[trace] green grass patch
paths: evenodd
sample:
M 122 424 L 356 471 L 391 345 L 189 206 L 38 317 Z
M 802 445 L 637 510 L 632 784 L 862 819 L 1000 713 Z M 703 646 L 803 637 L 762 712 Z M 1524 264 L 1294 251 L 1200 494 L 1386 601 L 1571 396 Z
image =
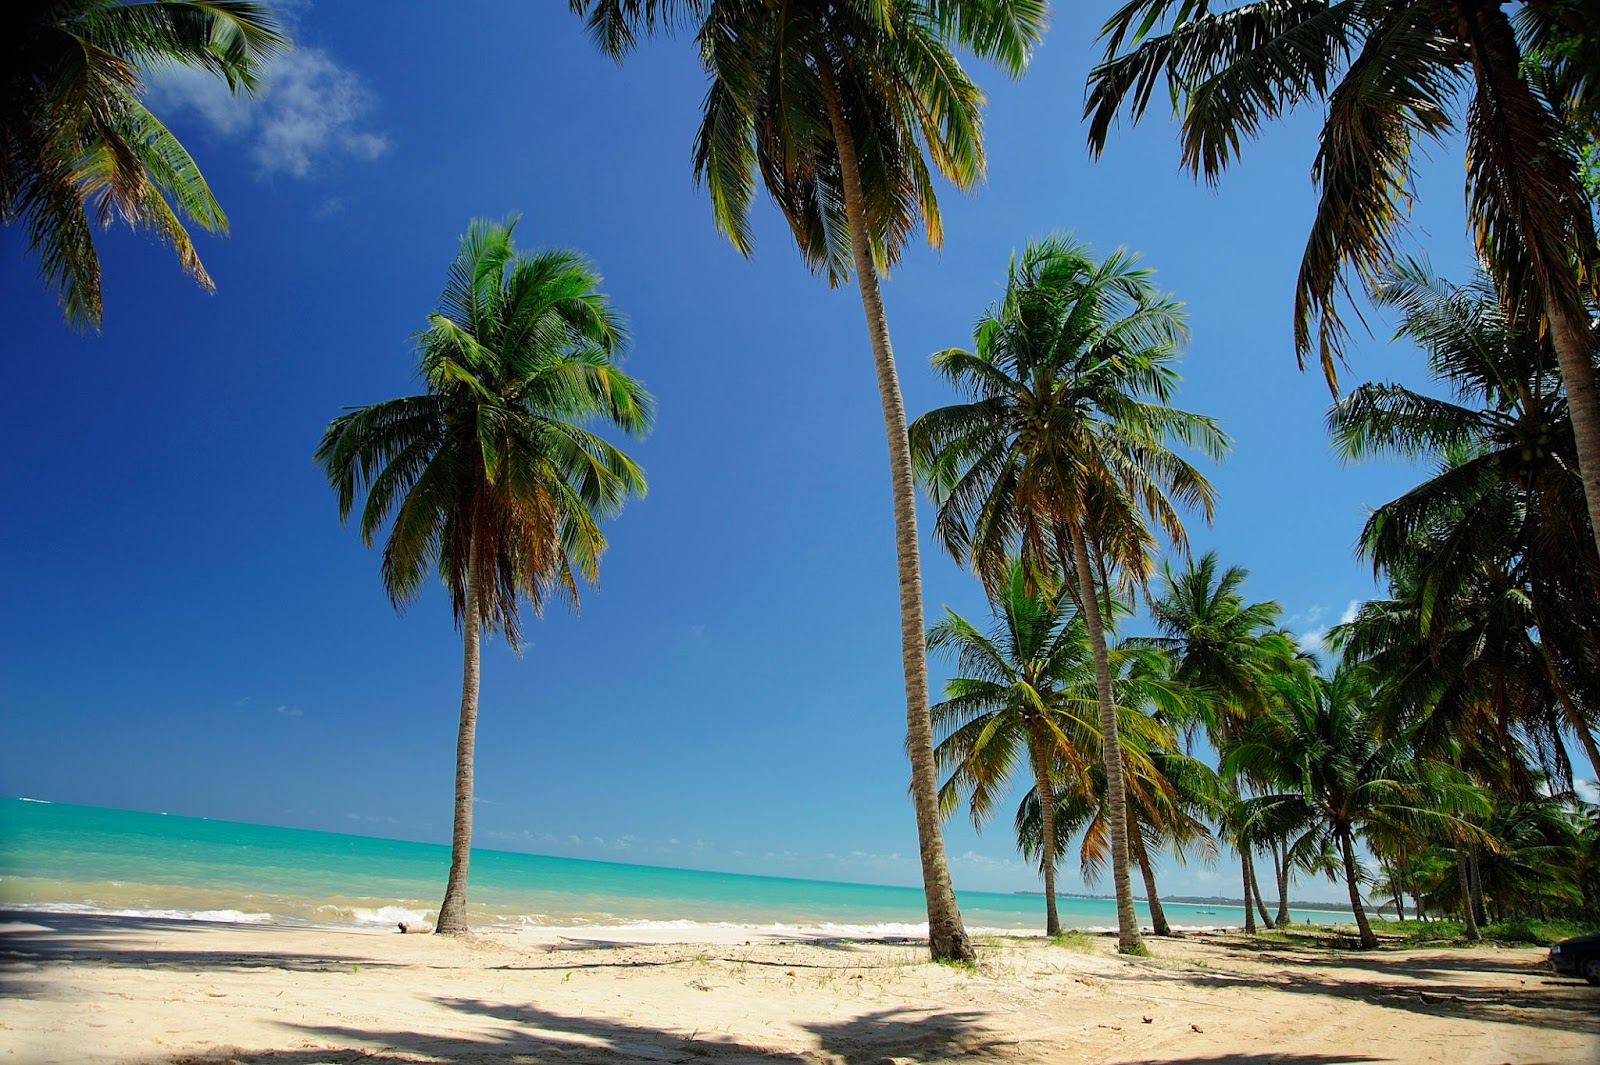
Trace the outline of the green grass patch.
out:
M 1482 942 L 1504 945 L 1529 946 L 1545 946 L 1563 939 L 1595 931 L 1591 926 L 1568 920 L 1539 920 L 1528 917 L 1481 925 L 1480 934 Z M 1374 930 L 1383 938 L 1400 937 L 1407 946 L 1433 945 L 1462 946 L 1470 945 L 1462 922 L 1457 920 L 1434 920 L 1425 922 L 1409 920 L 1374 923 Z
M 1091 952 L 1093 948 L 1093 938 L 1089 933 L 1079 930 L 1065 930 L 1050 937 L 1049 941 L 1054 946 L 1081 953 Z

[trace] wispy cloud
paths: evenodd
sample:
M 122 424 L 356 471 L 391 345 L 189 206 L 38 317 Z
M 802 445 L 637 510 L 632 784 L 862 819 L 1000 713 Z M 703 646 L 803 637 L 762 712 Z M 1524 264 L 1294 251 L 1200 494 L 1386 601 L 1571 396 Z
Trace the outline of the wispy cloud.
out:
M 1296 633 L 1301 644 L 1308 650 L 1320 654 L 1328 651 L 1327 636 L 1332 626 L 1323 623 L 1328 615 L 1328 608 L 1319 605 L 1285 619 L 1285 624 Z M 1360 600 L 1351 599 L 1340 615 L 1337 624 L 1347 624 L 1354 621 L 1362 604 Z
M 373 160 L 389 151 L 388 137 L 365 121 L 376 99 L 358 74 L 340 65 L 324 48 L 300 47 L 279 56 L 269 68 L 256 97 L 231 95 L 224 83 L 210 74 L 183 68 L 161 72 L 152 79 L 150 93 L 155 110 L 189 110 L 201 117 L 220 136 L 249 140 L 251 155 L 263 176 L 282 174 L 305 179 L 335 159 Z

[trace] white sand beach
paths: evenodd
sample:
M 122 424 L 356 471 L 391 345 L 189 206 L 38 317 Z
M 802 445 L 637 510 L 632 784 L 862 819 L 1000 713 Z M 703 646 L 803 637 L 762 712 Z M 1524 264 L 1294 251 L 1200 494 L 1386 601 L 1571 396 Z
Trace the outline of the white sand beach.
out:
M 1100 936 L 1073 950 L 1036 938 L 984 938 L 975 970 L 928 964 L 925 945 L 912 941 L 849 941 L 746 929 L 547 929 L 483 933 L 464 939 L 390 932 L 32 913 L 8 915 L 0 929 L 0 1063 L 22 1065 L 225 1065 L 663 1062 L 915 1063 L 948 1060 L 1046 1063 L 1181 1062 L 1191 1063 L 1536 1062 L 1594 1065 L 1600 1058 L 1600 990 L 1549 975 L 1542 950 L 1491 948 L 1349 952 L 1215 935 L 1151 941 L 1151 958 L 1123 958 Z

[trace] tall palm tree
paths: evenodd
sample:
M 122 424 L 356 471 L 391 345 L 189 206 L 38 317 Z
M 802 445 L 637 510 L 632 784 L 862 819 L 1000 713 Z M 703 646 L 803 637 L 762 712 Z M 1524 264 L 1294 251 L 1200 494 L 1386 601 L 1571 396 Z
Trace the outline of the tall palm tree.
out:
M 538 615 L 552 595 L 577 605 L 578 576 L 593 583 L 606 542 L 599 524 L 646 488 L 643 472 L 625 453 L 582 426 L 596 419 L 638 436 L 651 424 L 653 399 L 617 365 L 627 337 L 591 263 L 568 251 L 518 252 L 512 242 L 514 219 L 502 224 L 475 220 L 463 238 L 438 307 L 416 340 L 426 393 L 348 410 L 330 422 L 314 455 L 337 494 L 341 519 L 347 519 L 364 492 L 358 530 L 369 547 L 388 525 L 382 565 L 383 584 L 397 609 L 414 599 L 431 569 L 438 571 L 464 635 L 463 680 L 458 733 L 451 868 L 436 930 L 449 935 L 466 931 L 465 903 L 471 836 L 474 750 L 482 634 L 500 632 L 514 651 L 520 649 L 520 604 L 525 600 Z
M 94 226 L 108 226 L 117 216 L 133 227 L 147 229 L 173 248 L 183 269 L 207 289 L 214 287 L 183 224 L 187 219 L 212 232 L 226 231 L 228 221 L 192 157 L 141 100 L 146 72 L 179 65 L 215 74 L 235 92 L 253 92 L 267 60 L 288 44 L 266 5 L 242 0 L 155 0 L 138 4 L 116 0 L 12 0 L 0 9 L 0 225 L 21 224 L 45 282 L 56 291 L 70 324 L 99 327 L 102 315 L 101 271 L 92 238 Z
M 676 27 L 693 28 L 710 84 L 694 152 L 695 173 L 710 193 L 715 224 L 746 255 L 753 249 L 748 217 L 757 176 L 789 224 L 805 263 L 837 286 L 854 274 L 864 310 L 887 436 L 895 523 L 909 758 L 933 957 L 969 960 L 975 955 L 960 919 L 942 842 L 928 705 L 925 639 L 914 487 L 906 437 L 905 415 L 879 283 L 880 271 L 895 264 L 919 224 L 934 247 L 941 242 L 940 213 L 931 177 L 934 169 L 958 188 L 972 188 L 984 171 L 979 90 L 956 59 L 956 47 L 1020 75 L 1044 27 L 1045 0 L 653 0 L 568 0 L 573 11 L 585 15 L 594 40 L 605 52 L 620 58 L 643 36 Z
M 949 608 L 943 620 L 929 631 L 928 648 L 954 656 L 956 674 L 945 683 L 946 699 L 930 707 L 937 741 L 935 762 L 949 773 L 940 790 L 942 805 L 949 811 L 964 797 L 974 824 L 979 827 L 993 815 L 996 801 L 1005 794 L 1019 761 L 1026 761 L 1037 794 L 1043 798 L 1043 838 L 1055 839 L 1053 769 L 1064 762 L 1074 774 L 1085 771 L 1076 740 L 1079 729 L 1070 704 L 1070 688 L 1092 678 L 1082 620 L 1066 587 L 1030 579 L 1021 561 L 1014 559 L 992 601 L 996 624 L 986 633 Z M 1041 864 L 1046 902 L 1046 935 L 1060 932 L 1056 895 L 1054 854 L 1047 854 Z
M 1445 142 L 1464 115 L 1468 208 L 1479 255 L 1489 266 L 1509 309 L 1538 308 L 1566 384 L 1593 541 L 1600 548 L 1600 402 L 1594 368 L 1596 337 L 1586 305 L 1600 296 L 1595 220 L 1563 116 L 1594 115 L 1599 93 L 1591 5 L 1560 0 L 1537 0 L 1511 8 L 1495 0 L 1261 0 L 1218 11 L 1205 0 L 1128 0 L 1104 26 L 1105 60 L 1091 72 L 1086 106 L 1091 150 L 1099 154 L 1120 112 L 1139 120 L 1163 80 L 1180 123 L 1181 161 L 1192 173 L 1214 182 L 1263 123 L 1311 99 L 1327 101 L 1320 147 L 1312 172 L 1321 194 L 1296 285 L 1294 328 L 1298 357 L 1318 356 L 1331 385 L 1345 336 L 1337 302 L 1350 271 L 1369 286 L 1391 260 L 1414 186 L 1414 145 Z
M 1015 551 L 1037 571 L 1048 572 L 1057 558 L 1068 564 L 1093 651 L 1104 743 L 1121 950 L 1138 950 L 1138 927 L 1129 884 L 1125 793 L 1102 596 L 1109 598 L 1113 579 L 1125 587 L 1143 586 L 1151 575 L 1154 523 L 1181 549 L 1186 543 L 1179 505 L 1197 506 L 1210 518 L 1213 492 L 1208 480 L 1168 446 L 1175 440 L 1220 459 L 1228 442 L 1212 420 L 1168 405 L 1179 377 L 1172 365 L 1185 331 L 1178 303 L 1158 293 L 1132 255 L 1120 250 L 1097 264 L 1084 244 L 1060 236 L 1032 243 L 1011 264 L 1005 296 L 981 318 L 974 332 L 975 350 L 948 349 L 933 356 L 934 367 L 972 401 L 924 413 L 911 428 L 912 454 L 938 508 L 934 537 L 992 587 Z

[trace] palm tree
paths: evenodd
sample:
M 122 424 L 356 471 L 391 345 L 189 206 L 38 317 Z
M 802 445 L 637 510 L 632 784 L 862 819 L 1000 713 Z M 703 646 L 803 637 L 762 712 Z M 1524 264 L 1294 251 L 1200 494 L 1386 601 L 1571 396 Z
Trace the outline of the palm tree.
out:
M 1152 717 L 1119 703 L 1119 724 L 1124 754 L 1124 777 L 1128 782 L 1129 839 L 1133 862 L 1140 870 L 1155 936 L 1173 935 L 1162 906 L 1149 851 L 1164 847 L 1183 861 L 1193 847 L 1209 861 L 1215 857 L 1216 839 L 1205 819 L 1217 815 L 1220 791 L 1217 775 L 1201 761 L 1169 749 L 1172 735 Z M 1019 804 L 1014 824 L 1023 857 L 1059 863 L 1072 837 L 1079 836 L 1079 871 L 1086 883 L 1096 883 L 1112 859 L 1109 833 L 1110 811 L 1103 764 L 1099 759 L 1099 729 L 1096 721 L 1084 756 L 1092 759 L 1085 772 L 1063 775 L 1062 785 L 1054 790 L 1053 837 L 1046 837 L 1043 826 L 1044 810 L 1037 788 L 1027 792 Z M 1122 652 L 1149 654 L 1124 645 L 1112 652 L 1114 662 Z M 1054 838 L 1055 846 L 1047 851 L 1042 844 L 1046 838 Z
M 1249 573 L 1236 565 L 1222 569 L 1215 551 L 1189 561 L 1182 571 L 1174 571 L 1170 560 L 1164 561 L 1150 605 L 1150 616 L 1160 636 L 1141 638 L 1140 642 L 1168 650 L 1175 657 L 1175 676 L 1209 696 L 1192 704 L 1205 712 L 1196 724 L 1203 725 L 1213 749 L 1223 752 L 1255 714 L 1263 713 L 1282 685 L 1306 669 L 1291 638 L 1275 628 L 1282 610 L 1275 601 L 1246 604 L 1240 590 Z M 1242 848 L 1265 843 L 1271 851 L 1279 894 L 1279 918 L 1287 921 L 1289 864 L 1280 853 L 1277 839 L 1249 840 L 1235 832 L 1231 837 Z M 1269 928 L 1275 924 L 1261 900 L 1252 852 L 1240 849 L 1248 932 L 1254 930 L 1251 902 L 1256 901 Z M 1240 800 L 1237 782 L 1229 782 L 1229 797 L 1235 806 Z
M 187 219 L 212 232 L 226 231 L 227 219 L 192 157 L 141 100 L 146 71 L 181 65 L 222 77 L 234 92 L 253 92 L 266 61 L 289 44 L 265 5 L 241 0 L 155 0 L 138 4 L 113 0 L 13 0 L 0 11 L 0 225 L 21 224 L 46 284 L 56 290 L 70 324 L 99 326 L 102 315 L 101 273 L 91 233 L 119 217 L 133 227 L 149 229 L 175 250 L 181 267 L 207 289 L 214 287 L 183 224 Z
M 931 175 L 936 170 L 958 188 L 971 188 L 984 173 L 979 89 L 960 66 L 952 45 L 1020 75 L 1044 26 L 1045 0 L 651 0 L 568 0 L 573 11 L 585 15 L 596 44 L 619 59 L 641 36 L 676 27 L 693 27 L 710 84 L 694 152 L 695 173 L 709 190 L 715 224 L 743 254 L 753 250 L 748 216 L 757 176 L 788 222 L 805 263 L 837 286 L 854 274 L 864 309 L 887 437 L 895 523 L 908 748 L 933 957 L 968 960 L 976 956 L 960 920 L 942 842 L 928 703 L 925 639 L 914 485 L 906 439 L 905 415 L 879 283 L 880 271 L 896 263 L 919 223 L 934 247 L 941 241 L 940 215 Z
M 1436 658 L 1447 628 L 1477 627 L 1500 618 L 1502 637 L 1489 643 L 1466 640 L 1468 658 L 1442 662 L 1447 681 L 1458 682 L 1461 666 L 1490 649 L 1522 646 L 1551 698 L 1537 701 L 1558 711 L 1600 774 L 1600 752 L 1592 732 L 1600 718 L 1600 639 L 1600 558 L 1590 546 L 1582 485 L 1572 473 L 1578 457 L 1567 415 L 1567 399 L 1549 342 L 1533 321 L 1508 319 L 1487 276 L 1460 287 L 1434 277 L 1425 263 L 1399 263 L 1383 275 L 1374 291 L 1377 301 L 1402 312 L 1401 333 L 1425 348 L 1433 376 L 1455 394 L 1446 400 L 1396 385 L 1371 383 L 1360 386 L 1333 407 L 1328 420 L 1337 450 L 1349 461 L 1387 455 L 1439 463 L 1431 478 L 1375 511 L 1363 531 L 1362 550 L 1378 568 L 1402 573 L 1418 603 L 1416 619 Z
M 1082 620 L 1067 588 L 1031 579 L 1020 560 L 1014 560 L 992 601 L 996 622 L 987 634 L 949 608 L 944 619 L 929 631 L 928 648 L 955 656 L 957 675 L 946 681 L 945 700 L 930 707 L 938 742 L 935 751 L 936 763 L 950 774 L 940 788 L 941 804 L 949 811 L 965 796 L 975 827 L 988 820 L 1024 753 L 1038 795 L 1044 797 L 1044 838 L 1055 839 L 1053 768 L 1063 762 L 1076 774 L 1085 769 L 1076 744 L 1077 725 L 1068 699 L 1071 686 L 1092 678 Z M 1046 935 L 1059 933 L 1053 854 L 1040 863 L 1046 899 Z
M 1600 405 L 1594 368 L 1596 341 L 1586 303 L 1600 297 L 1595 221 L 1564 120 L 1595 113 L 1593 46 L 1565 47 L 1594 39 L 1590 5 L 1542 0 L 1516 6 L 1515 15 L 1497 0 L 1259 0 L 1221 11 L 1200 0 L 1128 0 L 1104 26 L 1105 60 L 1091 73 L 1086 104 L 1091 151 L 1099 154 L 1120 112 L 1139 120 L 1164 79 L 1179 123 L 1184 168 L 1214 182 L 1263 123 L 1311 99 L 1327 101 L 1314 176 L 1322 192 L 1296 285 L 1294 329 L 1301 364 L 1315 351 L 1332 386 L 1345 335 L 1337 303 L 1350 270 L 1369 286 L 1392 259 L 1413 187 L 1413 145 L 1446 142 L 1464 113 L 1469 214 L 1480 258 L 1487 263 L 1513 316 L 1525 305 L 1541 311 L 1567 390 L 1593 540 L 1600 548 Z
M 1374 707 L 1372 671 L 1364 665 L 1340 663 L 1330 677 L 1317 676 L 1301 698 L 1278 700 L 1229 751 L 1224 762 L 1228 771 L 1275 783 L 1278 790 L 1246 800 L 1245 834 L 1298 832 L 1290 853 L 1304 854 L 1335 846 L 1342 859 L 1351 905 L 1364 949 L 1378 945 L 1361 899 L 1362 876 L 1355 854 L 1356 834 L 1369 826 L 1410 833 L 1415 837 L 1466 838 L 1478 835 L 1462 814 L 1484 808 L 1482 796 L 1460 775 L 1434 760 L 1418 757 L 1407 736 L 1380 729 Z
M 511 241 L 515 218 L 505 223 L 474 221 L 463 238 L 438 307 L 417 339 L 425 393 L 347 410 L 329 424 L 314 455 L 337 493 L 340 517 L 347 520 L 363 492 L 358 532 L 369 547 L 387 525 L 381 578 L 396 609 L 415 599 L 430 569 L 439 572 L 464 635 L 463 682 L 458 736 L 451 869 L 437 924 L 440 933 L 463 933 L 471 832 L 474 746 L 482 633 L 500 631 L 514 651 L 520 649 L 520 602 L 526 600 L 537 616 L 552 595 L 577 604 L 577 576 L 593 583 L 606 542 L 599 524 L 646 488 L 642 470 L 618 448 L 581 426 L 597 418 L 636 436 L 650 425 L 654 400 L 616 364 L 627 338 L 591 263 L 568 251 L 518 252 Z
M 1032 243 L 1011 264 L 1005 296 L 981 318 L 975 330 L 975 352 L 952 348 L 933 356 L 934 367 L 972 400 L 926 413 L 911 427 L 912 453 L 938 509 L 934 537 L 993 588 L 1010 553 L 1018 552 L 1035 571 L 1048 572 L 1058 559 L 1068 564 L 1093 650 L 1109 793 L 1121 950 L 1138 950 L 1138 927 L 1128 880 L 1129 853 L 1121 756 L 1102 601 L 1113 578 L 1126 587 L 1147 583 L 1155 538 L 1145 516 L 1181 548 L 1186 542 L 1178 504 L 1201 507 L 1209 520 L 1213 492 L 1205 478 L 1167 445 L 1175 440 L 1220 458 L 1227 440 L 1211 419 L 1169 406 L 1178 377 L 1172 365 L 1185 330 L 1178 303 L 1158 293 L 1132 256 L 1121 250 L 1097 264 L 1085 245 L 1061 236 Z

